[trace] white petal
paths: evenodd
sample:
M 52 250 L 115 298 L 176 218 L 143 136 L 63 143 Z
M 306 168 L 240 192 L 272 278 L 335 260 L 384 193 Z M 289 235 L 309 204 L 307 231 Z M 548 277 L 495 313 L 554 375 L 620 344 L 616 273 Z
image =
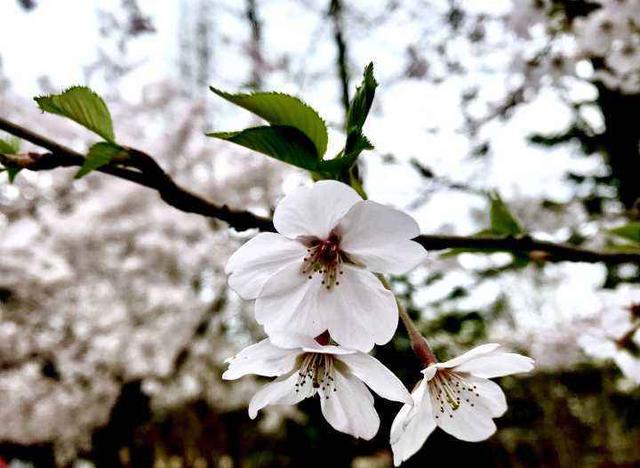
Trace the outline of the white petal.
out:
M 636 384 L 640 384 L 640 359 L 632 355 L 629 351 L 625 350 L 621 350 L 616 353 L 614 357 L 614 361 L 626 377 L 631 380 Z
M 420 234 L 419 228 L 415 220 L 408 215 L 398 210 L 368 200 L 359 202 L 353 206 L 340 222 L 338 230 L 340 234 L 340 248 L 357 262 L 364 265 L 370 270 L 381 273 L 403 274 L 412 269 L 425 260 L 427 254 L 425 249 L 418 243 L 410 240 Z
M 254 395 L 250 402 L 248 411 L 251 419 L 255 419 L 259 410 L 269 405 L 293 405 L 310 395 L 305 392 L 296 392 L 296 385 L 298 378 L 297 371 L 285 376 L 281 377 L 272 382 L 265 385 Z
M 394 461 L 394 465 L 398 466 L 416 453 L 424 444 L 436 426 L 430 399 L 427 394 L 425 399 L 426 383 L 424 379 L 416 388 L 412 394 L 414 405 L 404 405 L 392 423 L 390 441 L 393 453 Z
M 437 372 L 439 368 L 439 363 L 435 363 L 431 364 L 426 368 L 421 371 L 424 376 L 425 380 L 428 381 L 432 379 L 435 375 Z
M 626 308 L 619 308 L 621 309 L 608 310 L 604 313 L 601 320 L 602 328 L 608 336 L 614 339 L 619 339 L 629 332 L 633 328 L 632 317 L 630 310 Z
M 273 222 L 277 231 L 283 235 L 292 239 L 302 236 L 312 236 L 322 239 L 326 239 L 330 233 L 353 205 L 362 199 L 350 186 L 339 182 L 327 180 L 317 182 L 310 187 L 301 187 L 293 191 L 282 199 L 275 209 Z
M 441 368 L 451 368 L 462 364 L 470 360 L 483 355 L 496 351 L 501 345 L 494 343 L 488 343 L 476 347 L 468 351 L 457 357 L 445 362 L 436 364 L 436 367 Z
M 347 265 L 343 265 L 344 274 L 339 276 L 340 284 L 330 289 L 321 288 L 317 304 L 319 309 L 316 313 L 328 317 L 327 328 L 332 338 L 342 346 L 364 352 L 370 351 L 375 344 L 381 345 L 387 343 L 393 336 L 396 330 L 398 322 L 398 310 L 394 295 L 382 285 L 375 275 L 365 270 Z
M 467 404 L 461 404 L 456 411 L 449 409 L 443 413 L 435 413 L 439 416 L 436 420 L 436 424 L 449 434 L 461 440 L 475 442 L 487 439 L 496 431 L 496 426 L 492 419 L 492 415 L 490 411 L 482 405 L 477 404 L 473 407 Z
M 314 344 L 310 344 L 302 349 L 306 352 L 310 352 L 324 354 L 330 354 L 338 356 L 344 355 L 348 355 L 357 353 L 358 351 L 345 348 L 341 346 L 329 345 L 321 345 L 317 342 Z
M 284 349 L 274 346 L 267 338 L 242 350 L 239 354 L 227 360 L 229 363 L 229 368 L 223 373 L 222 378 L 226 380 L 233 380 L 249 374 L 271 377 L 285 374 L 291 371 L 295 366 L 297 357 L 302 354 L 302 350 L 296 349 Z
M 586 334 L 578 337 L 578 343 L 585 353 L 595 358 L 604 359 L 613 358 L 617 351 L 616 343 L 603 335 L 597 334 Z
M 505 395 L 499 385 L 487 379 L 470 376 L 464 379 L 468 383 L 475 386 L 475 391 L 479 396 L 477 397 L 482 405 L 486 407 L 494 418 L 502 416 L 508 408 Z
M 369 440 L 377 433 L 380 421 L 373 404 L 373 398 L 366 386 L 356 377 L 347 373 L 343 374 L 336 369 L 333 374 L 335 389 L 320 389 L 321 409 L 324 416 L 333 428 L 358 438 Z
M 268 279 L 255 303 L 255 313 L 257 321 L 264 326 L 266 333 L 274 336 L 273 342 L 279 346 L 298 346 L 298 341 L 294 335 L 317 336 L 326 330 L 329 318 L 327 313 L 319 302 L 318 295 L 322 288 L 320 275 L 314 275 L 312 279 L 308 279 L 301 271 L 302 265 L 296 263 L 285 267 L 273 275 Z M 286 343 L 290 336 L 290 343 Z
M 344 274 L 340 276 L 340 284 L 328 290 L 321 284 L 322 276 L 315 274 L 311 280 L 303 275 L 299 265 L 289 265 L 271 277 L 265 284 L 256 302 L 255 312 L 257 321 L 264 326 L 267 333 L 273 337 L 272 342 L 282 347 L 297 346 L 297 340 L 286 341 L 289 334 L 301 334 L 309 336 L 316 336 L 327 330 L 335 341 L 345 348 L 367 352 L 376 344 L 384 344 L 391 339 L 397 327 L 398 319 L 397 305 L 393 294 L 385 288 L 373 274 L 365 270 L 347 265 L 343 265 Z M 278 334 L 282 338 L 277 338 L 274 334 Z
M 511 353 L 497 352 L 474 358 L 454 368 L 458 372 L 467 372 L 477 377 L 490 378 L 499 377 L 516 373 L 528 372 L 534 369 L 534 360 L 528 357 L 519 354 Z
M 229 275 L 229 286 L 245 299 L 256 299 L 266 280 L 284 266 L 292 262 L 297 262 L 301 265 L 306 252 L 304 245 L 296 241 L 291 240 L 281 235 L 273 233 L 261 233 L 240 247 L 230 258 L 224 271 Z
M 357 352 L 359 353 L 337 356 L 338 359 L 347 365 L 349 372 L 356 376 L 365 383 L 368 387 L 379 395 L 389 400 L 410 404 L 414 403 L 411 396 L 400 380 L 386 367 L 375 358 L 365 353 Z

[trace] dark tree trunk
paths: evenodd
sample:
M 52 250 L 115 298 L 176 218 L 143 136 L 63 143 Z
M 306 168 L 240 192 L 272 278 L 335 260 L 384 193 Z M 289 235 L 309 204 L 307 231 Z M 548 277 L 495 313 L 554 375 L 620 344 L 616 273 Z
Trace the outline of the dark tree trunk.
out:
M 602 136 L 602 142 L 606 151 L 611 171 L 618 189 L 618 197 L 624 204 L 626 208 L 631 209 L 640 197 L 640 152 L 639 148 L 640 140 L 640 94 L 629 95 L 623 94 L 618 91 L 608 89 L 601 85 L 597 85 L 599 92 L 598 103 L 602 111 L 606 128 Z

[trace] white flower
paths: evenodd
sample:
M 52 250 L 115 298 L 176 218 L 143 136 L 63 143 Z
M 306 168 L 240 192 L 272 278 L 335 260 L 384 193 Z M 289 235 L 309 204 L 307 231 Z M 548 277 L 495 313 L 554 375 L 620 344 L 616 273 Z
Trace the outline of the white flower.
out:
M 289 346 L 285 335 L 294 334 L 317 336 L 327 330 L 337 343 L 348 348 L 367 352 L 376 344 L 384 344 L 391 339 L 397 327 L 398 313 L 393 294 L 384 287 L 372 272 L 402 274 L 418 265 L 427 255 L 421 244 L 410 240 L 419 234 L 418 225 L 411 217 L 399 211 L 361 198 L 350 186 L 334 181 L 320 181 L 309 187 L 300 188 L 287 195 L 278 205 L 274 214 L 274 224 L 278 233 L 262 233 L 245 244 L 230 258 L 226 268 L 230 286 L 245 299 L 257 299 L 255 308 L 256 318 L 269 336 L 276 334 L 285 338 L 279 345 Z
M 412 393 L 413 405 L 404 405 L 392 424 L 390 440 L 394 456 L 394 464 L 397 466 L 417 452 L 437 425 L 458 439 L 472 442 L 484 440 L 491 436 L 497 429 L 492 419 L 503 415 L 507 408 L 505 395 L 499 386 L 488 379 L 532 370 L 534 366 L 533 359 L 517 354 L 500 351 L 498 344 L 486 344 L 477 347 L 447 362 L 432 364 L 422 371 L 424 377 Z
M 640 357 L 632 353 L 629 349 L 640 348 L 640 289 L 623 285 L 610 294 L 604 294 L 605 304 L 597 324 L 591 328 L 578 339 L 578 343 L 585 353 L 597 359 L 608 359 L 613 360 L 625 376 L 636 384 L 640 386 Z
M 322 345 L 312 338 L 299 336 L 289 338 L 298 344 L 288 349 L 274 346 L 268 338 L 245 349 L 229 360 L 229 368 L 223 375 L 223 379 L 229 380 L 252 374 L 278 378 L 262 387 L 250 401 L 249 414 L 252 419 L 256 417 L 259 410 L 269 405 L 294 405 L 306 398 L 319 394 L 322 414 L 336 430 L 350 434 L 355 437 L 369 440 L 377 433 L 380 421 L 373 404 L 373 397 L 363 382 L 377 394 L 390 400 L 411 404 L 411 396 L 405 387 L 391 371 L 370 355 L 333 345 Z
M 541 23 L 545 23 L 548 19 L 548 13 L 551 6 L 550 2 L 543 0 L 513 0 L 513 7 L 507 18 L 507 23 L 519 38 L 528 39 L 532 38 L 530 32 L 533 27 Z
M 594 56 L 607 56 L 613 42 L 623 28 L 623 24 L 618 17 L 610 15 L 608 10 L 600 9 L 585 17 L 581 17 L 576 19 L 573 26 L 578 47 L 586 57 Z

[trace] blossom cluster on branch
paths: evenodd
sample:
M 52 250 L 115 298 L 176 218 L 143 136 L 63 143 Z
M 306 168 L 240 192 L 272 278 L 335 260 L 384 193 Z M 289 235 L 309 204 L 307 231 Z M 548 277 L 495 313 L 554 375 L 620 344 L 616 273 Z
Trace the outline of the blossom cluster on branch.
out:
M 255 300 L 255 314 L 269 338 L 247 348 L 231 359 L 223 378 L 234 379 L 250 374 L 278 378 L 257 392 L 250 402 L 249 413 L 252 418 L 266 405 L 291 405 L 318 394 L 323 415 L 335 429 L 369 440 L 377 433 L 380 423 L 368 387 L 382 397 L 405 404 L 395 420 L 390 439 L 396 466 L 417 452 L 436 425 L 462 440 L 479 441 L 490 437 L 497 429 L 492 419 L 506 412 L 506 400 L 501 388 L 486 379 L 533 370 L 533 360 L 521 355 L 498 351 L 499 345 L 484 345 L 450 361 L 440 363 L 405 311 L 400 311 L 393 295 L 375 274 L 405 274 L 426 259 L 426 250 L 412 239 L 419 234 L 418 224 L 406 214 L 360 197 L 356 191 L 341 182 L 327 180 L 297 189 L 280 201 L 273 216 L 278 234 L 263 233 L 250 240 L 231 257 L 226 267 L 230 286 L 246 299 Z M 401 382 L 377 360 L 368 354 L 375 344 L 383 345 L 390 341 L 397 328 L 399 311 L 409 334 L 413 348 L 425 367 L 423 380 L 410 395 Z

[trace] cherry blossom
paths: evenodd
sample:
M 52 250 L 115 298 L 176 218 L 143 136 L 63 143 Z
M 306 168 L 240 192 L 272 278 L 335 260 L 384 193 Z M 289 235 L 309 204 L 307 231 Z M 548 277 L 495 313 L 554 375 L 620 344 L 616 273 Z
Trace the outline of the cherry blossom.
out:
M 376 359 L 368 354 L 325 343 L 328 339 L 320 340 L 298 335 L 289 337 L 289 341 L 297 344 L 291 348 L 276 347 L 269 338 L 263 340 L 242 350 L 239 354 L 227 360 L 229 367 L 222 377 L 226 380 L 233 380 L 249 374 L 278 378 L 264 386 L 254 395 L 249 404 L 249 415 L 253 420 L 261 409 L 269 405 L 293 405 L 317 394 L 320 399 L 322 413 L 334 429 L 368 441 L 377 433 L 380 421 L 373 403 L 373 398 L 367 386 L 379 395 L 387 399 L 412 405 L 411 395 L 397 377 Z
M 423 378 L 412 392 L 413 405 L 405 403 L 392 424 L 390 440 L 394 456 L 394 464 L 398 466 L 418 451 L 432 432 L 438 426 L 448 433 L 461 440 L 472 442 L 484 440 L 491 436 L 497 429 L 492 419 L 503 415 L 507 408 L 506 398 L 500 387 L 489 379 L 532 370 L 534 366 L 533 359 L 518 354 L 505 352 L 499 349 L 500 344 L 483 344 L 451 360 L 441 363 L 433 363 L 423 370 Z
M 627 378 L 640 386 L 640 356 L 632 352 L 640 346 L 640 291 L 636 288 L 622 287 L 610 296 L 605 296 L 605 306 L 597 323 L 578 339 L 578 343 L 585 353 L 597 359 L 613 360 Z
M 376 344 L 383 344 L 389 341 L 397 328 L 398 312 L 393 294 L 382 285 L 374 273 L 404 274 L 425 260 L 426 252 L 422 246 L 411 239 L 419 235 L 419 227 L 411 217 L 399 211 L 369 200 L 363 200 L 350 186 L 334 181 L 320 181 L 311 186 L 296 189 L 279 203 L 274 214 L 274 224 L 278 233 L 261 233 L 241 247 L 229 260 L 226 269 L 231 287 L 245 299 L 256 299 L 255 317 L 269 335 L 278 334 L 284 341 L 278 344 L 288 346 L 287 335 L 294 333 L 315 337 L 328 330 L 332 338 L 342 346 L 366 352 Z

